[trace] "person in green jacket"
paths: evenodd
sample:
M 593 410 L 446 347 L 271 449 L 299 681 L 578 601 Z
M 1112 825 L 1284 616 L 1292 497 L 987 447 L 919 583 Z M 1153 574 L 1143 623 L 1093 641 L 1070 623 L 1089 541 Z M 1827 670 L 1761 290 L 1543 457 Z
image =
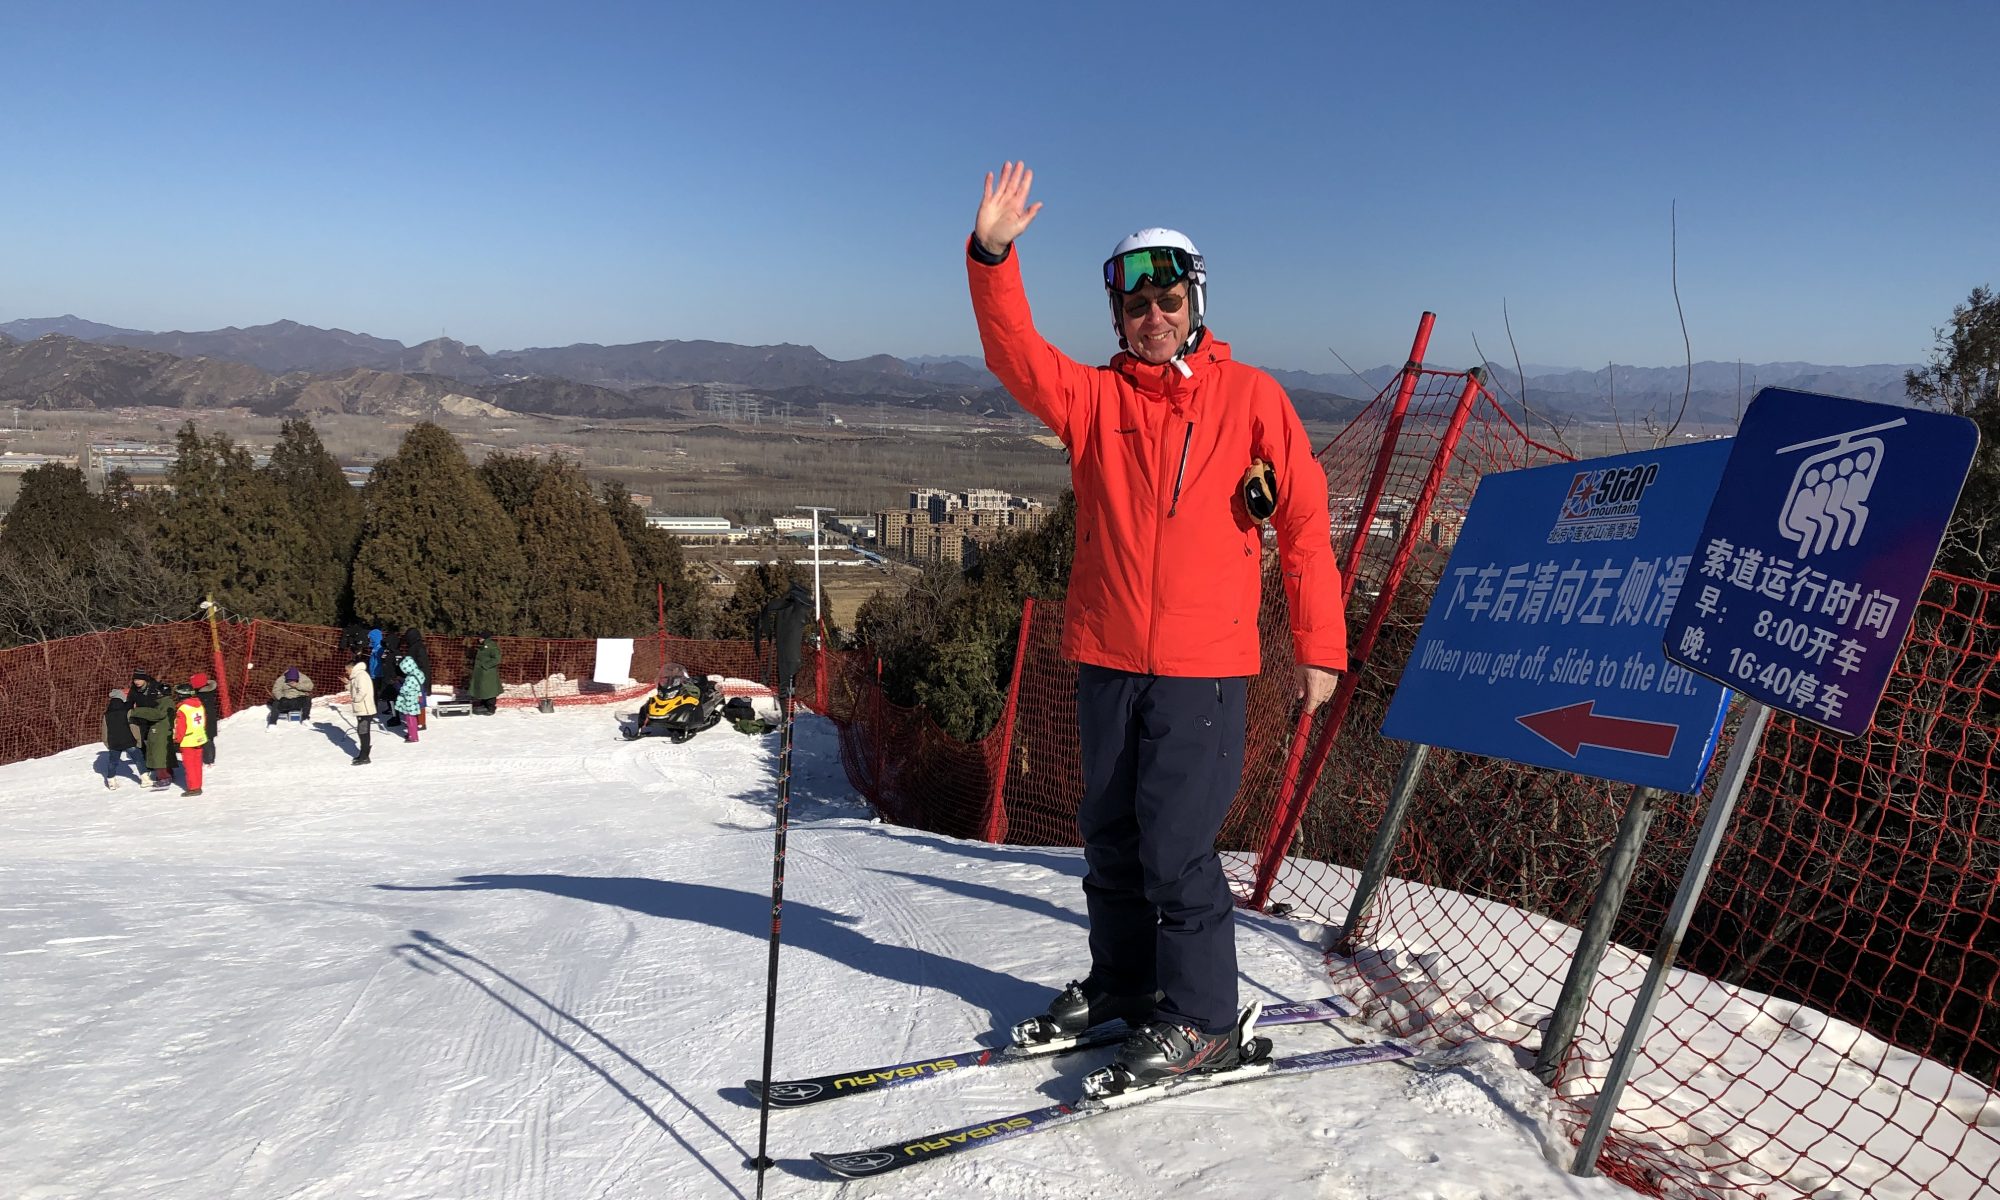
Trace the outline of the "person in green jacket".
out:
M 474 655 L 467 694 L 471 701 L 471 712 L 481 715 L 494 715 L 502 688 L 500 676 L 501 650 L 491 635 L 482 635 Z
M 141 703 L 135 703 L 130 710 L 130 717 L 143 724 L 145 731 L 145 765 L 154 777 L 153 787 L 156 791 L 172 786 L 172 713 L 176 700 L 169 689 L 155 685 L 147 690 Z

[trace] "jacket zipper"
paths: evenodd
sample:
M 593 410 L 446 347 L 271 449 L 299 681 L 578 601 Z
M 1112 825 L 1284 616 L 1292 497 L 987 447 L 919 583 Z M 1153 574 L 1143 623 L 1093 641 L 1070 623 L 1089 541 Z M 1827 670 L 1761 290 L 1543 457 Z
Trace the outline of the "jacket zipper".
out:
M 1189 420 L 1186 427 L 1182 449 L 1172 494 L 1171 503 L 1167 516 L 1171 519 L 1177 511 L 1178 499 L 1181 491 L 1186 463 L 1191 442 L 1192 428 L 1192 421 Z
M 1159 614 L 1161 551 L 1166 539 L 1166 522 L 1176 511 L 1192 434 L 1192 419 L 1187 421 L 1175 483 L 1172 490 L 1169 509 L 1166 514 L 1157 518 L 1153 558 L 1151 598 L 1148 617 L 1147 672 L 1157 674 L 1157 637 Z

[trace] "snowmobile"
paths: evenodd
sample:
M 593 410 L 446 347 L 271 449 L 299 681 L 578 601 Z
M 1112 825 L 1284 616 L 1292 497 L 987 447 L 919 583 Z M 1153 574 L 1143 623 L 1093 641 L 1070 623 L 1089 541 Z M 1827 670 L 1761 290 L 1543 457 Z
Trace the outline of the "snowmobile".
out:
M 720 722 L 725 699 L 707 676 L 692 676 L 681 667 L 670 667 L 623 732 L 627 741 L 649 736 L 665 736 L 677 745 Z

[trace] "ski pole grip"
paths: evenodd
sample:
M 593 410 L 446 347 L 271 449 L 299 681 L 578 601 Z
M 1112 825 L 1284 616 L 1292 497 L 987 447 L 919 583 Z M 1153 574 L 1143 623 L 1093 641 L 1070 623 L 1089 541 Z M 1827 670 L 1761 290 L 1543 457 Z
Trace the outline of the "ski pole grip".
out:
M 1274 515 L 1278 497 L 1278 488 L 1275 475 L 1269 463 L 1260 459 L 1252 461 L 1241 482 L 1241 493 L 1248 513 L 1254 522 L 1265 523 Z

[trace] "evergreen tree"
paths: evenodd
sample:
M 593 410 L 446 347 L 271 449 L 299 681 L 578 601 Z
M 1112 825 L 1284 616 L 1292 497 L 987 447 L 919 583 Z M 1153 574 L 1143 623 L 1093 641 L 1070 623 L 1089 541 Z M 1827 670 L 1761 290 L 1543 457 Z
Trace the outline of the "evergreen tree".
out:
M 541 636 L 574 638 L 636 634 L 647 628 L 635 603 L 632 560 L 611 516 L 596 502 L 580 469 L 573 463 L 556 459 L 541 470 L 542 479 L 517 515 L 521 549 L 526 565 L 523 590 L 528 624 Z
M 602 503 L 631 557 L 636 584 L 635 599 L 642 614 L 658 611 L 663 593 L 666 628 L 670 634 L 686 637 L 706 636 L 713 617 L 707 588 L 689 573 L 681 541 L 669 532 L 647 526 L 644 515 L 622 483 L 610 480 L 602 484 Z
M 148 499 L 144 491 L 137 486 L 126 469 L 120 466 L 106 473 L 102 497 L 106 505 L 118 518 L 122 529 L 129 531 L 136 523 L 140 514 L 147 509 Z
M 285 419 L 265 472 L 278 487 L 307 532 L 311 547 L 299 580 L 303 606 L 313 615 L 303 618 L 319 624 L 339 624 L 352 614 L 349 572 L 361 532 L 362 503 L 358 490 L 352 486 L 307 419 Z
M 452 435 L 434 423 L 423 422 L 407 433 L 395 455 L 379 463 L 364 494 L 362 530 L 352 575 L 354 607 L 358 615 L 457 636 L 519 628 L 524 566 L 514 524 L 481 482 Z
M 202 438 L 191 419 L 176 433 L 177 458 L 168 473 L 169 494 L 150 508 L 153 515 L 152 546 L 162 564 L 184 573 L 226 609 L 239 613 L 291 621 L 323 619 L 310 603 L 308 583 L 313 553 L 309 535 L 276 482 L 254 468 L 250 454 L 224 434 Z
M 1007 675 L 996 672 L 1000 637 L 984 627 L 972 627 L 965 636 L 934 647 L 923 674 L 915 681 L 916 700 L 945 733 L 963 742 L 974 741 L 991 731 L 1004 710 Z
M 121 525 L 112 506 L 91 493 L 82 470 L 57 463 L 31 468 L 22 475 L 19 493 L 0 530 L 0 553 L 25 559 L 51 556 L 64 562 L 75 563 L 89 559 L 95 542 L 117 539 Z
M 561 468 L 564 461 L 559 455 L 546 463 L 533 454 L 495 451 L 489 455 L 477 470 L 479 481 L 499 503 L 503 511 L 518 521 L 522 512 L 527 508 L 548 471 Z
M 1983 286 L 1974 288 L 1967 302 L 1955 307 L 1950 325 L 1936 330 L 1934 349 L 1925 368 L 1906 373 L 1906 393 L 1913 402 L 1973 419 L 1980 431 L 1980 444 L 1937 565 L 1950 572 L 1990 581 L 2000 581 L 2000 294 Z
M 962 572 L 939 564 L 927 568 L 912 587 L 898 598 L 879 592 L 862 605 L 856 621 L 856 643 L 881 661 L 884 688 L 897 703 L 923 706 L 942 729 L 961 740 L 974 740 L 990 730 L 1002 711 L 1007 680 L 1011 677 L 1023 600 L 1031 595 L 1044 605 L 1058 602 L 1066 590 L 1074 544 L 1075 497 L 1068 491 L 1041 528 L 1005 537 L 987 545 Z

